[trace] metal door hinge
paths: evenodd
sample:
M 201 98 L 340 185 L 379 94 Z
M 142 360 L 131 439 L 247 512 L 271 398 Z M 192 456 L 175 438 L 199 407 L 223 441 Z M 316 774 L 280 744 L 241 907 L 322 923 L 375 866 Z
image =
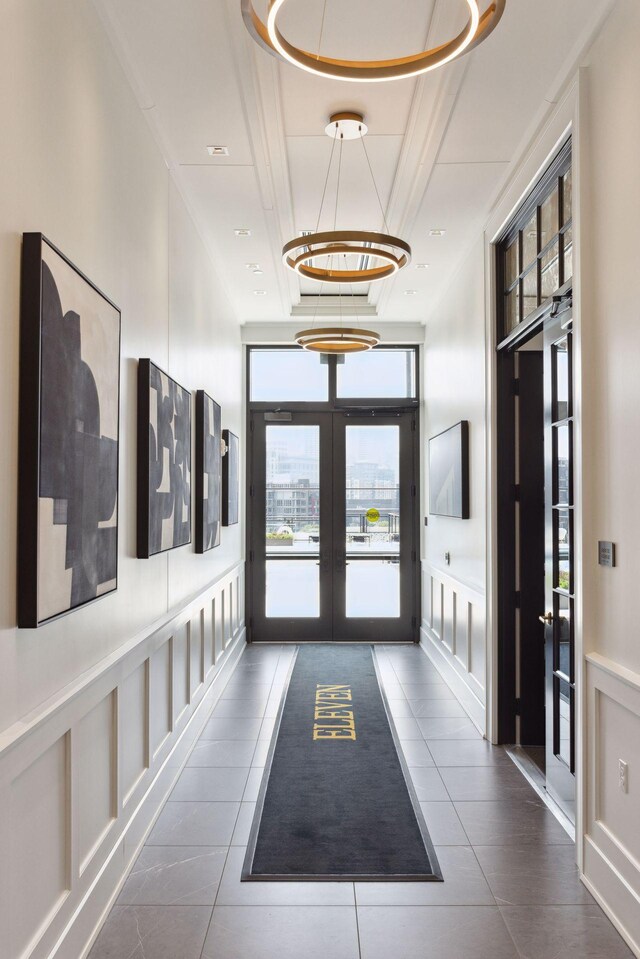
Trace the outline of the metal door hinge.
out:
M 249 496 L 252 497 L 254 496 L 255 488 L 253 484 L 252 483 L 249 487 Z
M 416 495 L 416 485 L 414 484 L 412 484 L 411 489 L 411 495 L 414 496 Z
M 253 562 L 254 560 L 254 552 L 253 550 L 249 550 L 249 562 Z

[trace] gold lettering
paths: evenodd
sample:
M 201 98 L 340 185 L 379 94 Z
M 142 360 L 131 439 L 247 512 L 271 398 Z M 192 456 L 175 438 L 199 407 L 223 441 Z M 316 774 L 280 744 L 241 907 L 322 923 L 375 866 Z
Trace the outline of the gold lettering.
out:
M 315 705 L 313 739 L 318 740 L 343 739 L 356 740 L 354 713 L 346 707 L 351 704 L 352 692 L 349 685 L 341 684 L 317 684 Z M 336 720 L 328 723 L 327 720 Z

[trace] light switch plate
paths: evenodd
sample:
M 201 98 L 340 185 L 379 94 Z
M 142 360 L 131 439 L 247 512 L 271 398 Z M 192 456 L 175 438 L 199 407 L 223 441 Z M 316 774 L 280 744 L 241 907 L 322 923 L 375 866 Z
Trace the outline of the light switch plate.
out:
M 616 564 L 615 559 L 615 543 L 608 541 L 598 541 L 598 561 L 599 565 L 607 567 L 615 567 Z

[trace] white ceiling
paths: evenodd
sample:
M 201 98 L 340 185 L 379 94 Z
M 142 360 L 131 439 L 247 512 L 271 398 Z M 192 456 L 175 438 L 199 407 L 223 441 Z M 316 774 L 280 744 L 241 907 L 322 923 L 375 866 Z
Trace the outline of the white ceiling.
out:
M 606 0 L 508 0 L 503 20 L 488 40 L 467 56 L 417 80 L 367 84 L 323 80 L 274 59 L 256 45 L 245 30 L 237 0 L 96 0 L 110 35 L 178 185 L 215 259 L 241 323 L 287 320 L 302 295 L 318 294 L 318 285 L 307 281 L 303 289 L 281 262 L 281 246 L 300 231 L 315 228 L 332 143 L 322 132 L 331 113 L 345 108 L 362 112 L 369 127 L 367 148 L 390 231 L 410 240 L 414 264 L 393 278 L 364 290 L 383 321 L 423 321 L 481 226 L 517 148 L 552 86 L 584 24 Z M 326 0 L 322 52 L 328 55 L 365 59 L 403 55 L 452 37 L 464 21 L 464 0 Z M 384 225 L 360 142 L 344 144 L 337 228 L 380 229 Z M 324 0 L 291 0 L 283 12 L 283 31 L 296 42 L 317 49 Z M 321 226 L 330 227 L 335 203 L 335 166 Z M 229 157 L 209 158 L 207 144 L 227 145 Z M 245 264 L 259 263 L 264 275 L 254 276 Z M 251 237 L 235 237 L 236 228 L 250 228 Z M 428 236 L 434 228 L 447 230 L 441 239 Z M 343 288 L 343 302 L 349 301 L 350 288 Z

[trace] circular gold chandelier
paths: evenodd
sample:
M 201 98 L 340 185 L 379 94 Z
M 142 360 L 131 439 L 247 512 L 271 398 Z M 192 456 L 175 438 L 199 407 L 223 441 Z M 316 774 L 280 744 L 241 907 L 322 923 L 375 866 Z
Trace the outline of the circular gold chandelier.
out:
M 469 9 L 469 19 L 461 32 L 448 42 L 416 54 L 393 59 L 366 61 L 335 59 L 305 50 L 287 41 L 278 28 L 278 19 L 283 7 L 292 0 L 270 0 L 266 23 L 261 20 L 254 8 L 252 0 L 241 0 L 242 15 L 246 26 L 255 41 L 268 52 L 310 73 L 323 77 L 358 82 L 377 82 L 414 77 L 437 68 L 470 51 L 488 37 L 500 20 L 504 12 L 506 0 L 493 0 L 484 12 L 480 13 L 478 0 L 465 0 Z
M 300 331 L 296 334 L 295 339 L 297 344 L 307 350 L 320 353 L 343 354 L 361 352 L 377 346 L 380 341 L 380 335 L 373 331 L 355 328 L 325 327 Z

